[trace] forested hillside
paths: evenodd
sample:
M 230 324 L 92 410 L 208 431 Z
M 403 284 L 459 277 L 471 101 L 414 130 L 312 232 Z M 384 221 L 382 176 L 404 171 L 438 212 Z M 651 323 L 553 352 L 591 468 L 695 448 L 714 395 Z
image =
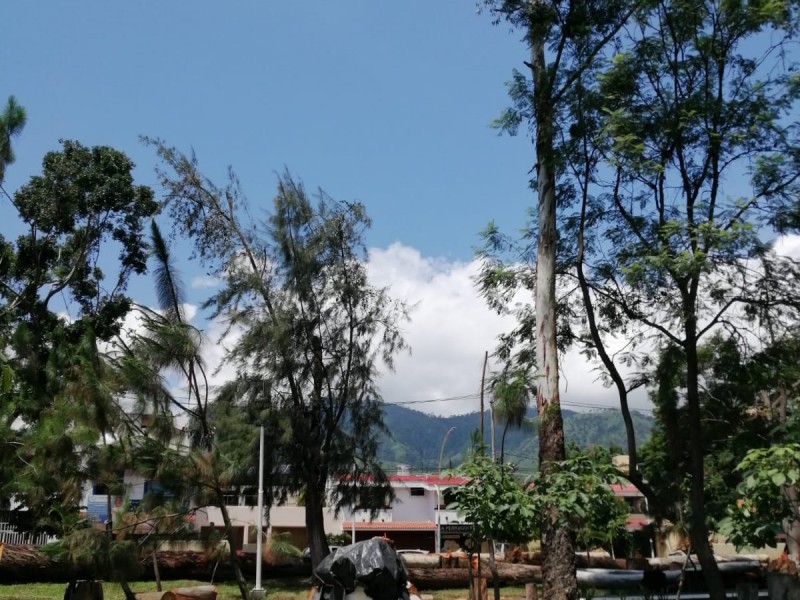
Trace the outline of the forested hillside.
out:
M 471 435 L 479 426 L 479 412 L 449 417 L 437 417 L 395 405 L 385 405 L 385 422 L 392 436 L 381 445 L 379 457 L 390 470 L 398 464 L 407 464 L 416 472 L 437 470 L 444 437 L 450 429 L 454 428 L 447 438 L 442 455 L 441 468 L 445 469 L 459 464 L 465 456 L 470 444 Z M 564 425 L 567 444 L 574 444 L 582 448 L 596 446 L 625 448 L 626 444 L 624 426 L 620 412 L 616 410 L 607 410 L 588 412 L 576 412 L 564 410 Z M 526 427 L 522 430 L 509 430 L 504 448 L 507 461 L 517 463 L 522 470 L 531 470 L 537 465 L 538 439 L 535 410 L 530 408 Z M 653 422 L 650 416 L 640 413 L 633 413 L 638 445 L 642 444 L 648 439 Z M 484 419 L 486 445 L 491 446 L 490 422 L 488 410 Z M 498 425 L 496 433 L 496 446 L 499 453 L 502 427 Z

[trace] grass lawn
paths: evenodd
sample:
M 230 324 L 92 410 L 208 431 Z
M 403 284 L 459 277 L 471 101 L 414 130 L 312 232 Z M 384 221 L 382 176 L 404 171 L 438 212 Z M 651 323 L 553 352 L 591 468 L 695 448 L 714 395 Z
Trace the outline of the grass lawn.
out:
M 36 584 L 0 585 L 0 600 L 62 600 L 67 583 L 38 583 Z M 306 600 L 308 596 L 309 584 L 298 579 L 264 580 L 268 600 Z M 452 589 L 421 593 L 433 596 L 435 600 L 458 600 L 468 598 L 467 589 Z M 238 588 L 234 582 L 215 583 L 218 590 L 218 600 L 240 600 Z M 124 600 L 124 596 L 118 583 L 108 582 L 104 584 L 104 600 Z M 196 585 L 207 585 L 207 582 L 182 580 L 162 582 L 163 590 Z M 504 600 L 512 598 L 523 598 L 525 594 L 523 587 L 504 587 L 501 592 Z M 131 583 L 131 589 L 135 592 L 147 592 L 156 591 L 156 584 L 152 581 Z M 488 597 L 492 598 L 492 592 L 490 588 Z

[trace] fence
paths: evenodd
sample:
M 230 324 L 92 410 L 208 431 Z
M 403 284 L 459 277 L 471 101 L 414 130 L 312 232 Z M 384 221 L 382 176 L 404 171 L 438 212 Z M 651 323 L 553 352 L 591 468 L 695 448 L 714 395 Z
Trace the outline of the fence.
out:
M 13 525 L 6 523 L 0 523 L 0 544 L 19 545 L 29 545 L 38 546 L 57 541 L 57 537 L 44 533 L 34 534 L 30 532 L 19 532 Z

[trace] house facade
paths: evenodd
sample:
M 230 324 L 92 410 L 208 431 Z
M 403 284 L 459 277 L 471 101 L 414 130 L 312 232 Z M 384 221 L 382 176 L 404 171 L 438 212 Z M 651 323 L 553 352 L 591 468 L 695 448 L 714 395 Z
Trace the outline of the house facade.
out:
M 344 508 L 337 516 L 333 507 L 326 507 L 323 514 L 325 530 L 328 534 L 346 534 L 356 542 L 382 535 L 392 540 L 398 549 L 417 549 L 431 552 L 456 550 L 470 530 L 469 524 L 463 523 L 455 510 L 446 508 L 452 503 L 450 496 L 452 488 L 467 484 L 466 478 L 428 474 L 412 474 L 408 468 L 401 466 L 396 473 L 388 477 L 396 499 L 389 506 L 375 514 L 355 508 Z M 231 542 L 237 550 L 254 553 L 259 522 L 256 497 L 233 492 L 228 494 L 226 507 L 234 529 L 234 536 Z M 297 548 L 309 546 L 305 520 L 305 508 L 297 498 L 290 498 L 284 505 L 271 507 L 265 529 L 269 535 L 283 534 Z M 611 487 L 616 496 L 623 499 L 632 510 L 627 524 L 630 531 L 641 530 L 651 524 L 643 496 L 634 486 L 627 484 L 616 484 Z M 111 495 L 111 511 L 127 502 L 131 509 L 137 507 L 154 484 L 133 471 L 126 471 L 123 476 L 124 495 Z M 89 486 L 84 496 L 87 516 L 99 524 L 105 523 L 108 518 L 109 498 L 103 486 Z M 195 507 L 192 518 L 194 528 L 202 532 L 214 529 L 225 534 L 221 510 L 216 506 Z

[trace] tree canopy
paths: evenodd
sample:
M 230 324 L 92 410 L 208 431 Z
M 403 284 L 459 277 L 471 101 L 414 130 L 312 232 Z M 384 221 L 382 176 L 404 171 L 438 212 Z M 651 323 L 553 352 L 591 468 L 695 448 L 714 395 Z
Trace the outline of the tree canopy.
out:
M 220 289 L 206 303 L 215 318 L 226 318 L 229 331 L 239 335 L 227 358 L 237 369 L 236 388 L 229 396 L 234 404 L 257 409 L 259 422 L 274 432 L 273 465 L 287 467 L 274 470 L 271 487 L 279 493 L 302 493 L 306 507 L 306 519 L 313 564 L 317 564 L 327 552 L 322 512 L 327 498 L 337 507 L 360 505 L 368 498 L 365 508 L 380 509 L 391 490 L 376 455 L 378 437 L 382 430 L 380 395 L 375 383 L 379 368 L 391 368 L 394 354 L 405 347 L 400 327 L 407 316 L 404 305 L 391 299 L 385 290 L 371 286 L 367 280 L 363 235 L 370 222 L 361 203 L 335 201 L 321 191 L 314 201 L 289 173 L 280 177 L 272 211 L 264 221 L 252 220 L 243 194 L 233 172 L 224 188 L 218 187 L 198 171 L 195 157 L 187 157 L 157 141 L 153 141 L 166 167 L 160 176 L 168 198 L 168 209 L 178 229 L 192 240 L 198 257 L 222 283 Z

